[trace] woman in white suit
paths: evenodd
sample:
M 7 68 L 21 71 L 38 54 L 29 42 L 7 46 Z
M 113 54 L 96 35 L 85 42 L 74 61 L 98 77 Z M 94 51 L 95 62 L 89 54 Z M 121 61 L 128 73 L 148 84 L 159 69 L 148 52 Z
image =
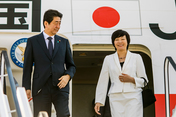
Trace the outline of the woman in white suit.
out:
M 102 114 L 100 113 L 99 112 L 100 106 L 104 106 L 105 102 L 109 78 L 110 78 L 111 82 L 111 86 L 109 91 L 108 93 L 110 105 L 110 108 L 112 117 L 143 117 L 143 109 L 142 96 L 141 91 L 142 91 L 141 87 L 144 87 L 144 77 L 148 83 L 148 80 L 145 71 L 144 65 L 141 57 L 139 54 L 135 54 L 128 51 L 128 47 L 130 42 L 130 37 L 128 33 L 126 31 L 122 30 L 116 30 L 112 35 L 111 37 L 113 46 L 114 46 L 116 51 L 114 54 L 108 55 L 105 57 L 101 71 L 96 89 L 95 103 L 95 107 L 94 108 L 96 113 L 100 115 Z

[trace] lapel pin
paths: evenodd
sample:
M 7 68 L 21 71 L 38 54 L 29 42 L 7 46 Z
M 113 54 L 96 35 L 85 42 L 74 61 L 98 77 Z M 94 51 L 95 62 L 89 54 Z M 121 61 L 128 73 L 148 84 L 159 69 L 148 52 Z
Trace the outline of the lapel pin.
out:
M 62 41 L 60 40 L 58 41 L 56 42 L 58 43 Z

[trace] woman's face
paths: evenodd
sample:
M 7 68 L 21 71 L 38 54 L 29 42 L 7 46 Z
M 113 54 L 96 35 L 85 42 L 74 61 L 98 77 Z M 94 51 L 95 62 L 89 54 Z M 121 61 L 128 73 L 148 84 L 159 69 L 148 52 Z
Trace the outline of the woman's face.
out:
M 127 49 L 127 42 L 126 35 L 124 35 L 124 36 L 116 38 L 114 41 L 114 44 L 116 48 L 118 51 L 122 51 Z

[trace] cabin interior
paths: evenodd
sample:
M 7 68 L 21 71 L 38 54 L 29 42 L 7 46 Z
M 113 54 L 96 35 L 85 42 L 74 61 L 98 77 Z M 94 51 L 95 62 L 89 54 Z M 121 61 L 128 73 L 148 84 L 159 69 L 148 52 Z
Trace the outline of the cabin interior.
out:
M 96 86 L 100 72 L 104 58 L 107 55 L 111 54 L 115 52 L 114 47 L 111 45 L 95 45 L 97 44 L 92 45 L 86 44 L 79 44 L 77 45 L 73 45 L 73 58 L 77 68 L 77 70 L 72 82 L 72 116 L 75 117 L 94 117 L 95 113 L 94 112 L 94 104 L 93 100 L 95 96 L 95 92 Z M 149 87 L 153 89 L 153 78 L 152 67 L 151 54 L 148 48 L 142 45 L 138 45 L 134 44 L 136 45 L 130 45 L 129 48 L 130 51 L 141 55 L 145 66 L 146 71 L 149 81 Z M 153 104 L 144 109 L 144 116 L 142 117 L 155 117 L 155 105 Z

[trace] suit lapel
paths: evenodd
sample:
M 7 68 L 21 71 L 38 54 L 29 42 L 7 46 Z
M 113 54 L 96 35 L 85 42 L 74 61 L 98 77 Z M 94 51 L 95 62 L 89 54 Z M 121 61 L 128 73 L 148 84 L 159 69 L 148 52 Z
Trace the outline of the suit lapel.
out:
M 117 52 L 115 52 L 113 58 L 114 56 L 114 60 L 121 73 L 125 70 L 125 68 L 127 65 L 131 57 L 131 55 L 132 55 L 130 51 L 127 51 L 127 53 L 125 61 L 123 66 L 121 70 L 121 68 L 118 55 Z
M 122 71 L 124 71 L 126 66 L 127 66 L 128 63 L 131 57 L 131 55 L 132 55 L 130 51 L 127 51 L 126 59 L 125 60 L 124 64 L 122 68 Z
M 117 52 L 115 52 L 113 56 L 114 58 L 115 63 L 119 69 L 122 74 L 121 66 L 120 65 L 119 58 Z
M 59 48 L 60 42 L 61 44 L 61 39 L 59 38 L 60 37 L 55 35 L 54 50 L 53 55 L 52 57 L 53 59 L 56 54 Z
M 39 33 L 39 38 L 37 38 L 37 40 L 40 45 L 45 53 L 50 60 L 51 58 L 51 57 L 48 50 L 46 46 L 46 43 L 42 32 L 40 35 Z

